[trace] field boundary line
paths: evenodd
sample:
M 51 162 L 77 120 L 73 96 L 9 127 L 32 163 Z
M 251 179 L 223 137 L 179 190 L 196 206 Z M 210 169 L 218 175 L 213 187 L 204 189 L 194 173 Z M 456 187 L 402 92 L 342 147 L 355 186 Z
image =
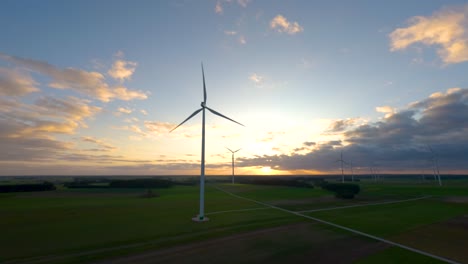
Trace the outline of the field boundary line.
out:
M 425 199 L 432 197 L 433 196 L 427 195 L 429 196 L 426 196 L 414 198 L 402 200 L 390 201 L 376 203 L 356 204 L 357 205 L 341 206 L 324 208 L 307 210 L 297 211 L 294 212 L 300 213 L 315 212 L 333 210 L 343 209 L 350 208 L 368 206 L 381 205 L 399 203 L 418 200 Z
M 269 207 L 258 207 L 256 208 L 241 209 L 233 210 L 217 211 L 204 214 L 206 215 L 211 215 L 225 213 L 235 212 L 252 211 L 258 210 L 273 209 Z
M 303 214 L 298 212 L 292 211 L 279 207 L 265 203 L 252 199 L 240 196 L 225 190 L 217 186 L 211 185 L 220 191 L 235 197 L 253 202 L 279 210 L 285 212 L 292 214 L 312 220 L 344 230 L 363 236 L 398 247 L 436 259 L 442 261 L 453 264 L 461 264 L 459 262 L 429 253 L 424 251 L 401 244 L 379 237 L 356 230 L 317 218 Z

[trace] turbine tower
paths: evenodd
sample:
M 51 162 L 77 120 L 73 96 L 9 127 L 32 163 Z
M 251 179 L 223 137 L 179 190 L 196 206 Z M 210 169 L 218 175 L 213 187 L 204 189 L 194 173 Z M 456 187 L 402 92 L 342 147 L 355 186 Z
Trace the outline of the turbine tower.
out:
M 428 147 L 432 155 L 433 170 L 434 174 L 434 178 L 438 180 L 439 186 L 442 186 L 442 184 L 440 176 L 438 161 L 437 157 L 435 153 L 429 144 Z
M 234 154 L 240 150 L 242 149 L 239 149 L 235 151 L 232 150 L 226 147 L 232 154 L 232 184 L 234 184 L 234 163 L 235 165 L 234 160 Z
M 201 108 L 192 113 L 192 114 L 177 126 L 170 131 L 171 132 L 173 131 L 200 112 L 202 112 L 202 135 L 201 158 L 201 163 L 200 186 L 200 203 L 199 212 L 198 216 L 192 218 L 193 221 L 200 222 L 208 221 L 209 219 L 205 217 L 204 210 L 204 198 L 205 176 L 205 108 L 212 113 L 219 116 L 238 124 L 244 126 L 240 123 L 206 106 L 207 96 L 204 73 L 203 64 L 201 66 L 202 70 L 203 84 L 203 100 L 201 103 Z
M 354 182 L 354 171 L 353 164 L 354 163 L 350 162 L 350 166 L 352 175 L 352 180 L 350 181 Z
M 347 163 L 343 160 L 343 155 L 341 150 L 340 159 L 335 162 L 340 162 L 341 164 L 342 181 L 343 184 L 344 182 L 344 175 L 343 164 Z

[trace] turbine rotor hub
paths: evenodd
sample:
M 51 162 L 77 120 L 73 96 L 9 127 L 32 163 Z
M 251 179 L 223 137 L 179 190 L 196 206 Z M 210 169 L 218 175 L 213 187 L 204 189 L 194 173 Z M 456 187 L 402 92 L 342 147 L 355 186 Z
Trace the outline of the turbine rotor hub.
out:
M 201 102 L 201 107 L 204 108 L 206 107 L 205 102 Z

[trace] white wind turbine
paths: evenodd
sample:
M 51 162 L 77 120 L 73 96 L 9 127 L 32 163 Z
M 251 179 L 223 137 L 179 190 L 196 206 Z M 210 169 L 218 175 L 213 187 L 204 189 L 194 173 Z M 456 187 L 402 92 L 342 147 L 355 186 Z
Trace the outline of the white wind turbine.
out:
M 436 178 L 438 180 L 439 186 L 442 186 L 442 182 L 441 181 L 439 169 L 437 156 L 429 144 L 428 147 L 432 155 L 433 170 L 434 174 L 434 178 Z
M 201 102 L 201 108 L 192 113 L 192 114 L 177 126 L 169 132 L 173 131 L 200 112 L 202 112 L 202 137 L 201 164 L 200 187 L 200 200 L 199 215 L 191 219 L 194 221 L 201 222 L 210 220 L 204 215 L 204 198 L 205 176 L 205 109 L 209 110 L 212 113 L 219 116 L 238 124 L 244 126 L 240 123 L 230 118 L 225 116 L 218 112 L 206 106 L 207 97 L 205 81 L 204 73 L 203 64 L 202 65 L 203 89 L 203 102 Z
M 343 160 L 343 155 L 341 150 L 340 159 L 338 160 L 336 160 L 336 162 L 340 162 L 341 164 L 342 181 L 343 184 L 344 182 L 344 172 L 343 165 L 347 163 Z
M 373 178 L 375 182 L 377 180 L 376 175 L 376 173 L 373 167 L 369 167 L 371 174 L 371 180 Z
M 232 150 L 226 147 L 232 154 L 232 184 L 234 184 L 234 163 L 235 165 L 234 160 L 234 154 L 240 150 L 242 149 L 239 149 L 235 151 Z

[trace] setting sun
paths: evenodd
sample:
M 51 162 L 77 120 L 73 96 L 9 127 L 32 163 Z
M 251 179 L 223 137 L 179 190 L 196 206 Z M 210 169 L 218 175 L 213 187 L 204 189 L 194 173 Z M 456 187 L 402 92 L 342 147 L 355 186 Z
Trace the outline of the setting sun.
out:
M 264 174 L 271 174 L 272 172 L 272 171 L 271 167 L 267 166 L 261 168 L 261 173 Z

